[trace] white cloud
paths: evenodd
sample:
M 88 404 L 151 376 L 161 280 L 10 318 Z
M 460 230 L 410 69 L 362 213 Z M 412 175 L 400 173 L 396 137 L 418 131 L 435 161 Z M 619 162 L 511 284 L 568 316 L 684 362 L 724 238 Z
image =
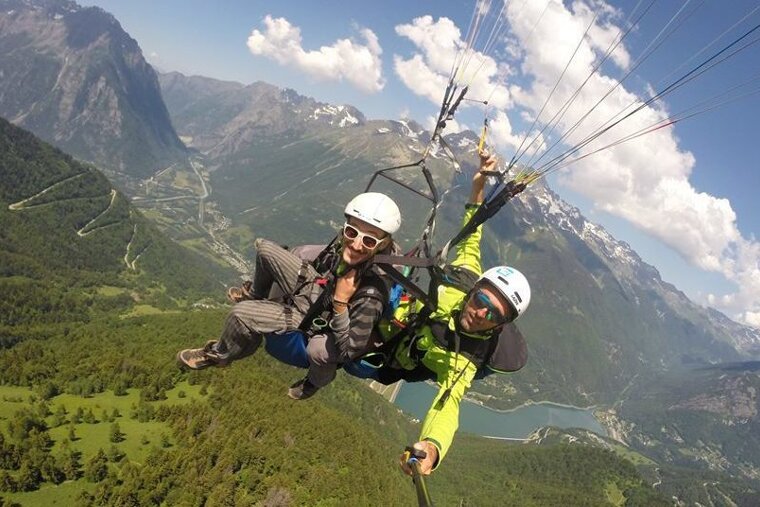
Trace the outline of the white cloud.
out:
M 425 97 L 438 104 L 442 101 L 444 92 L 448 81 L 448 77 L 436 72 L 429 67 L 421 55 L 416 55 L 411 58 L 406 60 L 394 54 L 394 68 L 404 84 L 417 94 Z
M 464 46 L 459 28 L 450 19 L 443 17 L 436 21 L 430 16 L 423 16 L 414 19 L 411 24 L 396 25 L 396 32 L 414 43 L 419 51 L 407 59 L 399 55 L 394 55 L 394 69 L 403 83 L 416 94 L 427 98 L 436 105 L 440 104 L 459 50 Z M 479 100 L 488 100 L 491 106 L 504 109 L 512 105 L 509 91 L 503 82 L 504 77 L 509 74 L 510 69 L 505 63 L 499 63 L 489 56 L 476 51 L 467 65 L 462 66 L 462 82 L 470 85 L 467 97 Z M 461 107 L 468 107 L 464 102 Z M 453 132 L 447 128 L 446 133 Z
M 510 120 L 504 111 L 497 111 L 494 117 L 489 120 L 487 142 L 495 145 L 499 147 L 507 146 L 512 148 L 512 151 L 516 150 L 522 141 L 522 136 L 514 134 Z
M 316 79 L 330 81 L 340 81 L 345 80 L 364 92 L 373 93 L 383 89 L 385 82 L 382 73 L 381 48 L 377 37 L 371 29 L 359 29 L 360 34 L 364 40 L 364 44 L 347 39 L 339 39 L 329 46 L 323 46 L 316 50 L 307 50 L 303 48 L 300 28 L 292 25 L 284 18 L 273 18 L 268 15 L 263 19 L 264 31 L 254 29 L 248 38 L 247 45 L 252 54 L 266 57 L 280 64 L 294 67 Z
M 709 300 L 723 311 L 748 323 L 758 325 L 760 310 L 760 247 L 756 241 L 742 237 L 730 201 L 696 190 L 688 180 L 696 162 L 692 154 L 680 148 L 672 128 L 666 128 L 604 151 L 574 164 L 563 174 L 562 181 L 576 191 L 590 198 L 598 208 L 626 219 L 640 229 L 660 239 L 697 267 L 721 273 L 738 286 L 737 293 L 721 296 L 712 295 Z M 515 103 L 537 114 L 592 18 L 588 5 L 576 0 L 569 9 L 558 0 L 549 5 L 534 33 L 529 36 L 542 7 L 539 2 L 525 2 L 520 10 L 511 4 L 508 15 L 513 35 L 521 47 L 520 82 L 530 82 L 529 86 L 512 86 L 511 91 Z M 617 35 L 619 29 L 612 23 L 617 13 L 603 2 L 595 0 L 594 10 L 603 13 L 585 39 L 540 120 L 548 121 L 583 82 Z M 636 95 L 619 85 L 566 140 L 569 145 L 577 144 L 588 134 L 636 100 Z M 615 78 L 596 72 L 559 123 L 559 131 L 565 132 L 617 84 Z M 646 107 L 588 146 L 585 152 L 601 147 L 651 125 L 667 116 L 666 106 Z M 629 67 L 630 57 L 622 46 L 613 55 L 612 61 L 622 69 Z M 537 165 L 548 161 L 553 154 L 547 154 Z
M 746 312 L 744 318 L 745 322 L 750 325 L 755 327 L 760 328 L 760 312 Z

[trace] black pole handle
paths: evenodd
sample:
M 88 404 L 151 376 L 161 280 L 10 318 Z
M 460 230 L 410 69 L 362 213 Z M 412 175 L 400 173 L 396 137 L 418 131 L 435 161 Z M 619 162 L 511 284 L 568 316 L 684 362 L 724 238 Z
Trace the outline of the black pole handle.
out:
M 428 491 L 424 477 L 420 472 L 419 465 L 419 460 L 424 459 L 427 455 L 425 451 L 415 448 L 411 446 L 407 446 L 404 451 L 408 454 L 407 463 L 412 468 L 412 480 L 416 490 L 418 503 L 420 507 L 434 507 Z

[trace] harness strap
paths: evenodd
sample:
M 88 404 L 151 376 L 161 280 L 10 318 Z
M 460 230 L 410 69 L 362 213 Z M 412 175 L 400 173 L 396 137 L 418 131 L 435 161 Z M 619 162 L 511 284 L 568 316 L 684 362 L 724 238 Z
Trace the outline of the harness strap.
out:
M 285 293 L 282 298 L 287 308 L 291 305 L 295 305 L 295 296 L 308 284 L 308 269 L 312 264 L 306 260 L 302 260 L 293 289 L 292 293 Z M 292 328 L 292 313 L 289 308 L 286 313 L 286 319 L 289 330 Z
M 301 266 L 300 266 L 296 280 L 295 287 L 300 288 L 306 280 L 308 271 L 308 267 L 311 266 L 311 263 L 305 260 L 302 260 Z
M 313 328 L 312 324 L 315 318 L 319 317 L 324 313 L 331 302 L 335 284 L 335 277 L 331 277 L 324 286 L 322 291 L 314 303 L 312 303 L 298 326 L 308 339 L 313 333 Z
M 287 304 L 283 306 L 283 310 L 285 318 L 286 327 L 287 329 L 291 329 L 294 327 L 292 307 Z
M 414 297 L 422 301 L 426 308 L 433 308 L 437 307 L 436 302 L 432 299 L 417 285 L 402 274 L 393 266 L 389 264 L 381 264 L 382 267 L 386 274 L 394 281 L 400 284 Z
M 427 306 L 423 306 L 419 313 L 413 314 L 407 324 L 394 334 L 387 339 L 379 349 L 380 352 L 386 355 L 390 360 L 390 364 L 393 364 L 399 347 L 404 343 L 406 337 L 414 335 L 425 323 L 427 319 L 432 312 Z
M 395 255 L 377 254 L 369 262 L 373 264 L 382 264 L 384 268 L 387 265 L 397 265 L 428 268 L 437 264 L 434 258 L 424 258 L 413 256 L 403 256 Z

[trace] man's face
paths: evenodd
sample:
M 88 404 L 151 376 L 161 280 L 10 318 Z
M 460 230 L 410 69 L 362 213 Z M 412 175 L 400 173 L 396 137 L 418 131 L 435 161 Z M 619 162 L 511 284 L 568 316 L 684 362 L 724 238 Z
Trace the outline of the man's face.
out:
M 369 259 L 377 252 L 386 248 L 390 240 L 387 233 L 376 227 L 353 217 L 348 217 L 347 226 L 344 226 L 343 235 L 343 250 L 342 255 L 343 261 L 352 266 L 359 264 Z
M 460 314 L 460 325 L 463 330 L 467 332 L 474 333 L 486 331 L 512 320 L 514 310 L 507 302 L 503 295 L 487 283 L 481 283 L 473 290 L 465 304 Z

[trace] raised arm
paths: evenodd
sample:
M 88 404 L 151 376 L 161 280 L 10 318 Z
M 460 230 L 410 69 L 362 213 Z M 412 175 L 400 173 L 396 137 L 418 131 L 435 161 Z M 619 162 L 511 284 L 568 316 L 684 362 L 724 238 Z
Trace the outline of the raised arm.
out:
M 462 240 L 456 247 L 457 254 L 452 263 L 453 265 L 465 267 L 478 274 L 482 273 L 480 247 L 480 243 L 482 235 L 482 224 L 471 234 Z M 486 156 L 481 154 L 479 171 L 473 176 L 470 195 L 463 219 L 463 225 L 467 223 L 480 205 L 484 199 L 484 190 L 487 177 L 483 172 L 493 170 L 497 161 L 495 156 Z

